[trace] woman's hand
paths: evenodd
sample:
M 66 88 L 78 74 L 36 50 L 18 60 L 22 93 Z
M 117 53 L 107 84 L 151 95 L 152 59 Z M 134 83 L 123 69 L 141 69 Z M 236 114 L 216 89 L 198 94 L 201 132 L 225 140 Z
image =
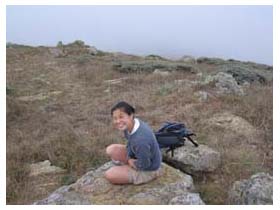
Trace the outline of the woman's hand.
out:
M 133 168 L 136 169 L 137 169 L 134 163 L 136 160 L 137 159 L 129 159 L 128 161 L 128 165 Z

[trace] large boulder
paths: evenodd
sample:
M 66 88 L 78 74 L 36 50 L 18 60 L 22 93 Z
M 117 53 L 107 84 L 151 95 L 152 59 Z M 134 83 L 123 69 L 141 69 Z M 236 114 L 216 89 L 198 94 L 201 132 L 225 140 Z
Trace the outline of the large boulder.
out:
M 209 126 L 223 129 L 225 132 L 229 133 L 229 131 L 234 133 L 238 135 L 246 136 L 246 138 L 253 138 L 257 135 L 257 131 L 255 127 L 246 120 L 239 116 L 234 115 L 228 112 L 223 112 L 225 113 L 219 113 L 215 115 L 206 121 L 206 122 Z
M 216 90 L 218 94 L 231 94 L 244 95 L 244 92 L 242 86 L 239 86 L 234 77 L 230 74 L 224 72 L 220 72 L 215 75 L 208 75 L 203 79 L 200 82 L 201 85 L 207 85 L 211 83 L 214 83 L 217 90 Z
M 163 151 L 163 157 L 164 161 L 186 173 L 192 174 L 197 175 L 195 174 L 200 174 L 200 172 L 212 172 L 216 169 L 218 168 L 221 163 L 221 160 L 220 153 L 216 151 L 205 145 L 200 145 L 197 147 L 193 146 L 190 142 L 186 142 L 184 146 L 177 148 L 174 152 L 174 154 L 173 158 L 170 154 Z
M 246 180 L 238 181 L 234 182 L 233 186 L 229 193 L 228 202 L 229 204 L 240 205 L 254 205 L 258 204 L 262 205 L 269 204 L 273 204 L 273 179 L 269 174 L 265 173 L 257 173 Z
M 218 93 L 225 94 L 231 94 L 244 95 L 244 92 L 241 86 L 238 85 L 234 77 L 230 74 L 222 72 L 219 72 L 217 75 L 213 76 L 213 80 L 215 81 L 215 85 L 218 89 Z
M 129 184 L 125 185 L 114 185 L 108 182 L 104 177 L 104 172 L 113 166 L 112 162 L 108 162 L 99 168 L 88 172 L 73 184 L 59 188 L 48 197 L 42 200 L 36 202 L 33 204 L 179 204 L 183 203 L 187 204 L 203 204 L 198 194 L 193 195 L 188 193 L 193 193 L 194 187 L 192 177 L 181 172 L 163 163 L 163 175 L 160 177 L 148 183 L 140 185 L 133 185 Z

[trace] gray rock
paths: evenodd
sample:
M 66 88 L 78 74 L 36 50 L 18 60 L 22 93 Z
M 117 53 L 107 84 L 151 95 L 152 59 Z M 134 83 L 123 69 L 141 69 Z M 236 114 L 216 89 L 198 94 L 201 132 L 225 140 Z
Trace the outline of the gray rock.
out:
M 110 80 L 106 80 L 102 81 L 104 82 L 104 84 L 110 85 L 114 85 L 122 83 L 124 80 L 129 79 L 127 77 L 123 77 L 123 78 L 114 79 Z
M 79 179 L 75 183 L 68 186 L 64 186 L 55 191 L 48 197 L 40 201 L 35 202 L 34 204 L 169 204 L 173 198 L 172 204 L 177 204 L 174 198 L 187 193 L 194 191 L 194 187 L 192 177 L 181 172 L 163 163 L 163 175 L 148 183 L 140 185 L 114 185 L 108 182 L 104 177 L 104 172 L 114 165 L 110 161 L 100 167 L 87 173 Z M 191 204 L 200 204 L 201 202 L 198 198 L 196 203 L 194 198 Z
M 207 92 L 203 91 L 199 91 L 193 94 L 198 98 L 200 102 L 204 102 L 207 101 L 207 100 L 209 96 L 209 94 Z
M 74 191 L 72 191 L 71 187 L 67 186 L 63 186 L 54 192 L 48 197 L 45 199 L 35 202 L 34 205 L 87 205 L 91 204 L 89 200 L 88 200 L 80 194 Z
M 255 204 L 264 205 L 268 205 L 273 204 L 273 179 L 269 174 L 265 173 L 258 173 L 250 177 L 250 179 L 240 181 L 236 181 L 233 185 L 233 186 L 229 193 L 228 202 L 229 204 L 240 205 L 257 205 Z
M 205 205 L 205 204 L 201 199 L 198 193 L 186 193 L 186 194 L 175 197 L 174 198 L 170 200 L 169 204 L 172 205 L 174 204 L 179 205 Z
M 98 53 L 97 47 L 96 49 L 94 46 L 92 46 L 88 48 L 88 50 L 89 54 L 93 55 L 97 55 Z
M 235 79 L 239 85 L 241 85 L 245 82 L 251 83 L 256 82 L 261 83 L 259 84 L 264 84 L 268 81 L 272 79 L 272 71 L 267 71 L 268 66 L 262 65 L 256 65 L 258 64 L 253 65 L 252 63 L 235 62 L 233 63 L 226 63 L 218 68 L 218 70 L 232 75 Z
M 165 76 L 169 76 L 170 74 L 170 72 L 166 71 L 162 71 L 158 69 L 155 69 L 153 73 L 153 74 L 163 76 L 164 77 Z
M 196 64 L 196 60 L 195 57 L 186 55 L 184 56 L 182 58 L 181 57 L 179 61 L 180 61 L 190 64 Z
M 244 92 L 241 86 L 238 85 L 236 81 L 233 77 L 232 75 L 223 72 L 219 72 L 217 75 L 213 76 L 213 80 L 215 81 L 215 85 L 218 89 L 218 93 L 225 94 L 231 94 L 231 93 L 239 95 L 244 95 Z
M 218 168 L 221 162 L 221 160 L 220 153 L 212 149 L 205 145 L 199 145 L 198 147 L 194 147 L 191 143 L 187 142 L 186 141 L 185 146 L 184 146 L 177 148 L 174 152 L 174 157 L 167 153 L 167 155 L 163 150 L 163 157 L 165 161 L 174 167 L 179 169 L 187 173 L 194 174 L 198 172 L 211 172 Z
M 195 81 L 187 79 L 177 79 L 179 80 L 175 80 L 174 83 L 177 85 L 181 85 L 189 87 L 195 86 L 196 85 L 200 83 L 197 81 Z
M 30 164 L 29 169 L 30 167 L 30 172 L 29 176 L 36 176 L 44 174 L 57 173 L 62 173 L 67 171 L 59 167 L 55 166 L 51 166 L 51 164 L 49 160 L 46 160 L 44 161 L 32 164 Z

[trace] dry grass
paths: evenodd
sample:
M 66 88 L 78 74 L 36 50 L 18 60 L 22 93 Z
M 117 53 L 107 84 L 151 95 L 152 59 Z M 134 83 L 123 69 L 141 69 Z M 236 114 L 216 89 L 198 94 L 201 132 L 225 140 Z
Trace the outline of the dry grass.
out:
M 85 173 L 90 168 L 98 166 L 107 161 L 104 151 L 106 146 L 114 142 L 124 142 L 121 134 L 112 129 L 110 115 L 110 107 L 120 100 L 126 100 L 136 107 L 137 115 L 147 122 L 156 130 L 165 120 L 185 122 L 197 135 L 198 142 L 208 145 L 221 152 L 223 162 L 221 168 L 211 174 L 205 174 L 204 179 L 197 179 L 195 184 L 203 199 L 210 204 L 224 204 L 226 199 L 226 193 L 233 181 L 248 177 L 259 170 L 272 172 L 272 83 L 265 86 L 254 85 L 248 88 L 246 97 L 232 96 L 219 96 L 214 93 L 213 86 L 194 86 L 174 82 L 178 80 L 197 80 L 196 75 L 190 73 L 174 72 L 168 78 L 153 74 L 126 74 L 113 71 L 112 66 L 117 58 L 109 55 L 94 57 L 76 55 L 60 58 L 55 58 L 43 49 L 17 48 L 19 49 L 7 49 L 7 83 L 9 88 L 7 98 L 7 204 L 27 204 L 44 197 L 54 189 L 55 185 L 37 193 L 29 186 L 36 186 L 36 181 L 31 181 L 28 176 L 28 164 L 48 159 L 55 165 L 68 169 L 67 176 L 57 178 L 61 180 L 61 184 L 67 182 L 68 176 L 77 178 Z M 205 121 L 220 112 L 230 112 L 245 119 L 260 132 L 253 144 L 247 141 L 243 141 L 244 137 L 217 127 L 206 126 Z M 29 101 L 22 101 L 18 99 L 22 96 L 29 96 L 61 90 L 61 94 L 50 96 L 41 100 Z M 201 102 L 195 97 L 194 92 L 207 89 L 213 95 L 205 102 Z M 103 81 L 118 78 L 124 78 L 120 83 L 112 84 Z M 204 64 L 199 67 L 207 72 L 211 72 L 213 67 Z M 122 55 L 121 60 L 132 59 Z M 133 57 L 134 60 L 141 59 Z

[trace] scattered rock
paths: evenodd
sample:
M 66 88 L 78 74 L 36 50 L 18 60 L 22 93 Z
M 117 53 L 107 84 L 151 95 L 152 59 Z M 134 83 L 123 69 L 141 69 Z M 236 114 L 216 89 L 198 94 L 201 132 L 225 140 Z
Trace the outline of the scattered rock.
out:
M 184 56 L 182 58 L 181 57 L 179 61 L 180 61 L 190 64 L 196 64 L 197 63 L 195 57 L 186 55 Z
M 165 151 L 163 151 L 163 157 L 164 161 L 176 168 L 177 168 L 186 173 L 195 175 L 198 172 L 211 172 L 218 168 L 221 162 L 221 160 L 220 153 L 212 149 L 205 145 L 200 145 L 197 147 L 193 146 L 190 142 L 186 142 L 184 146 L 177 148 L 174 152 L 174 157 L 173 157 L 168 153 L 167 155 Z
M 234 182 L 233 186 L 229 193 L 228 202 L 229 204 L 238 205 L 272 205 L 273 203 L 273 179 L 269 174 L 265 173 L 258 173 L 250 177 L 250 179 L 239 181 Z
M 63 173 L 67 170 L 65 170 L 59 167 L 55 166 L 51 166 L 51 164 L 49 160 L 46 160 L 44 161 L 32 164 L 30 164 L 30 176 L 36 176 L 44 174 L 57 173 Z
M 105 80 L 104 83 L 107 84 L 113 85 L 122 83 L 124 79 L 125 80 L 128 78 L 126 77 L 123 78 L 121 78 L 109 80 Z
M 97 47 L 96 49 L 94 46 L 90 46 L 88 49 L 89 54 L 93 55 L 97 55 L 98 53 Z
M 199 91 L 193 94 L 198 98 L 200 102 L 204 102 L 208 100 L 206 99 L 208 99 L 209 95 L 206 91 Z
M 198 84 L 200 82 L 196 81 L 192 81 L 188 79 L 178 79 L 180 80 L 176 80 L 173 82 L 177 85 L 182 85 L 190 87 Z
M 153 73 L 153 74 L 163 76 L 169 76 L 170 74 L 170 72 L 166 71 L 162 71 L 158 69 L 155 69 Z
M 114 165 L 110 161 L 94 171 L 90 171 L 83 176 L 75 183 L 68 186 L 64 186 L 58 189 L 45 199 L 36 202 L 33 204 L 177 204 L 176 198 L 178 201 L 178 205 L 181 202 L 188 202 L 192 204 L 201 204 L 201 199 L 199 199 L 199 195 L 188 195 L 188 193 L 194 191 L 194 187 L 192 177 L 181 172 L 163 163 L 163 176 L 160 177 L 148 183 L 140 185 L 114 185 L 108 182 L 104 177 L 104 172 Z M 188 196 L 185 198 L 181 198 L 177 196 Z

